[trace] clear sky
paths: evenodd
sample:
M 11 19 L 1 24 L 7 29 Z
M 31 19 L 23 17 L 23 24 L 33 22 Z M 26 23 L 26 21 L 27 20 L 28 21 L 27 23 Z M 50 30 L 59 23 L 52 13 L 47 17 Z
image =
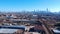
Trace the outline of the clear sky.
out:
M 26 10 L 31 11 L 35 9 L 36 10 L 46 10 L 47 7 L 50 11 L 60 11 L 60 0 L 0 0 L 0 10 L 3 11 L 19 11 Z

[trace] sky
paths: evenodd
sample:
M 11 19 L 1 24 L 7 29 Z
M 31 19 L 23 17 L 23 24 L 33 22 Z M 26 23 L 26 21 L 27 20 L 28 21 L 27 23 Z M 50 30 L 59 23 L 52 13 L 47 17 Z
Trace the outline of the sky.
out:
M 40 10 L 46 10 L 48 8 L 49 11 L 56 12 L 60 11 L 60 0 L 0 0 L 0 11 L 25 11 L 23 10 L 27 11 Z

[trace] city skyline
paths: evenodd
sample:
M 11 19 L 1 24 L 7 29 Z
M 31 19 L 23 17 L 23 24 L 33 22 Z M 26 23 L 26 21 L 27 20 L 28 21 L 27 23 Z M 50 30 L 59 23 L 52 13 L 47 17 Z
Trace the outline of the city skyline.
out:
M 46 10 L 46 8 L 50 9 L 48 10 L 53 12 L 55 11 L 56 12 L 60 11 L 60 6 L 59 8 L 60 4 L 59 6 L 60 0 L 0 0 L 0 11 L 20 11 L 24 10 L 27 11 L 40 10 Z

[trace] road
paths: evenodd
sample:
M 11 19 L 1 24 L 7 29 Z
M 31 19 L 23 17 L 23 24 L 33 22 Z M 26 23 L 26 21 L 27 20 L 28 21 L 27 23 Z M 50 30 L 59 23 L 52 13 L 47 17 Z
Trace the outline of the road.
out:
M 45 24 L 43 20 L 41 21 L 42 20 L 38 20 L 42 23 L 42 27 L 43 27 L 45 32 L 47 33 L 45 34 L 53 34 L 52 31 L 48 30 L 50 29 L 48 28 L 46 22 Z

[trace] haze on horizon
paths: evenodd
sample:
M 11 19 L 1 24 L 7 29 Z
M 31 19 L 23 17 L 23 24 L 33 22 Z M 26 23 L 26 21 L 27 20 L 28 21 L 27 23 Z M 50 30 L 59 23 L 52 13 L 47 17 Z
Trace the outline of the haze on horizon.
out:
M 36 10 L 46 10 L 47 7 L 50 11 L 54 12 L 56 12 L 60 11 L 60 0 L 0 0 L 0 11 L 20 11 L 25 10 L 29 11 Z

